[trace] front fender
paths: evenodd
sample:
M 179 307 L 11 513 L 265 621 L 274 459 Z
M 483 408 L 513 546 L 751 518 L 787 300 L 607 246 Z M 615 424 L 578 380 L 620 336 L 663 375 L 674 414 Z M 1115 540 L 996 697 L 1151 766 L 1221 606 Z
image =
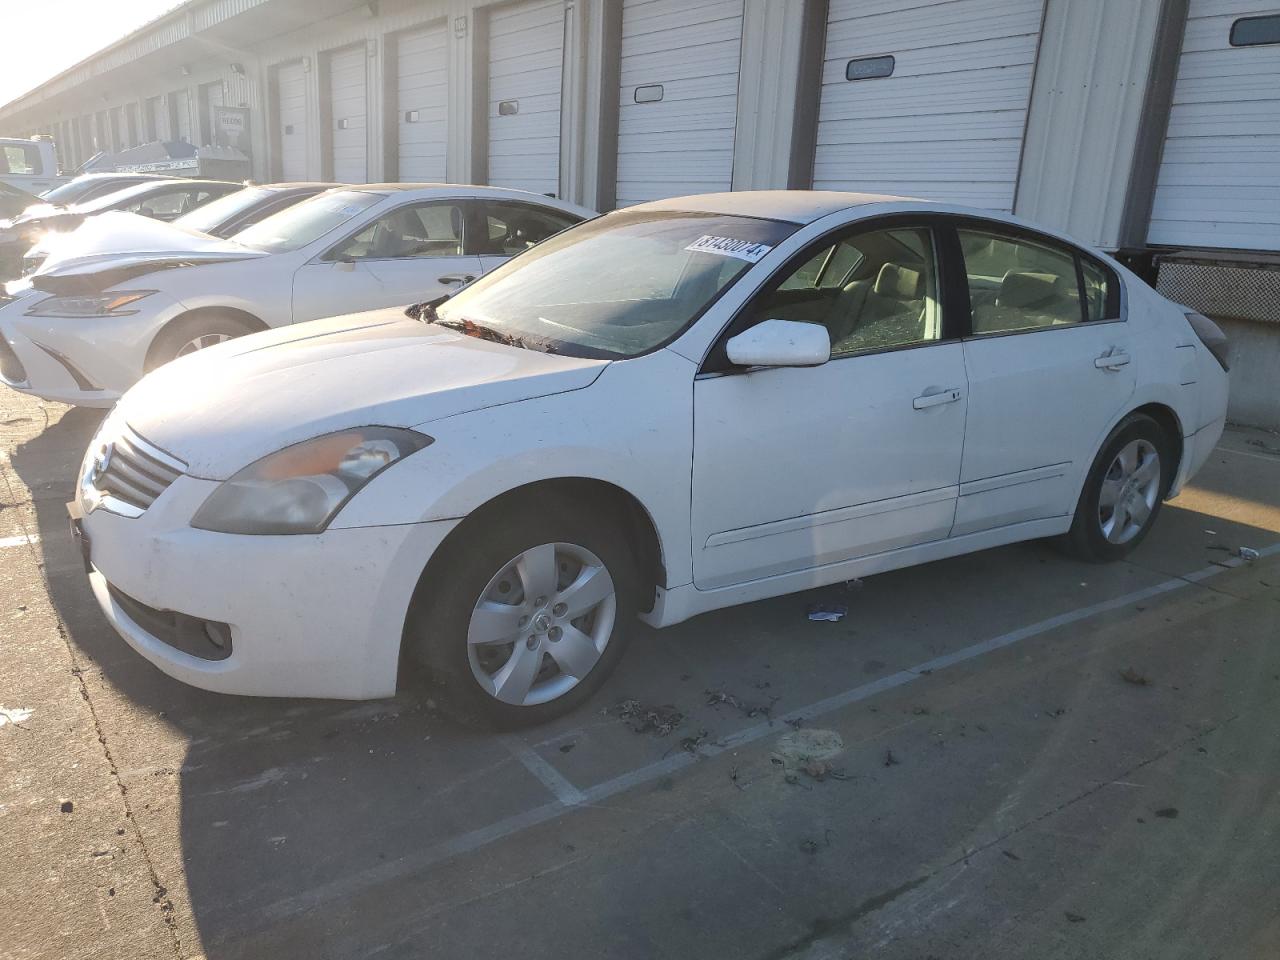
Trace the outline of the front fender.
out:
M 435 443 L 378 476 L 345 507 L 332 525 L 337 528 L 413 523 L 465 517 L 499 495 L 535 482 L 564 478 L 588 478 L 612 484 L 633 495 L 648 512 L 656 527 L 670 586 L 691 582 L 690 519 L 692 448 L 692 390 L 695 364 L 665 349 L 641 358 L 611 363 L 591 387 L 475 411 L 419 426 Z

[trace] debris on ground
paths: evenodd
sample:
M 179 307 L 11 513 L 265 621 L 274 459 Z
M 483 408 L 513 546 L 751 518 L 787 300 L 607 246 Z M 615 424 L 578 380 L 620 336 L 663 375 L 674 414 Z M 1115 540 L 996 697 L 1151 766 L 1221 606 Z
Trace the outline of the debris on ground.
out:
M 573 750 L 576 745 L 576 742 L 569 742 L 559 746 L 559 752 L 563 753 L 567 753 Z
M 1084 922 L 1086 918 L 1084 916 L 1065 910 L 1064 915 L 1067 921 L 1071 923 L 1077 923 Z
M 883 764 L 886 768 L 894 765 L 898 765 L 900 762 L 896 757 L 891 749 L 885 751 L 885 755 Z
M 1150 680 L 1146 676 L 1139 673 L 1130 666 L 1119 672 L 1120 678 L 1125 682 L 1133 685 L 1142 686 L 1146 686 L 1150 685 Z
M 1170 819 L 1176 819 L 1179 815 L 1179 810 L 1173 806 L 1159 809 L 1154 812 L 1154 815 L 1159 818 Z
M 772 709 L 780 697 L 773 697 L 767 705 L 747 703 L 732 693 L 722 690 L 709 690 L 703 690 L 708 698 L 706 702 L 707 706 L 716 706 L 722 704 L 728 705 L 738 710 L 747 718 L 763 717 L 770 718 Z
M 1236 554 L 1246 562 L 1254 562 L 1260 558 L 1260 552 L 1253 548 L 1241 546 L 1237 548 Z
M 822 782 L 828 778 L 839 780 L 846 780 L 850 779 L 843 770 L 834 768 L 829 760 L 809 760 L 800 767 L 801 772 L 818 782 Z
M 807 608 L 807 616 L 810 621 L 821 622 L 838 622 L 849 613 L 847 605 L 830 603 L 814 603 Z
M 818 842 L 812 839 L 806 839 L 799 844 L 802 852 L 812 855 L 816 854 L 820 848 Z
M 1002 850 L 1002 854 L 1006 857 L 1014 861 L 1020 861 L 1023 859 L 1016 854 L 1008 850 Z
M 912 714 L 918 716 L 929 715 L 930 711 L 927 706 L 917 705 L 912 708 Z
M 68 799 L 65 799 L 60 802 L 60 812 L 65 813 L 72 813 L 74 810 L 74 802 Z
M 690 753 L 696 753 L 698 748 L 701 744 L 709 735 L 707 729 L 702 729 L 696 735 L 683 737 L 679 744 L 681 748 Z
M 614 708 L 614 715 L 621 719 L 637 734 L 650 733 L 659 736 L 667 736 L 686 719 L 683 714 L 672 705 L 648 706 L 635 699 L 625 699 Z
M 24 729 L 21 725 L 25 722 L 30 719 L 34 711 L 26 708 L 6 708 L 0 707 L 0 728 L 8 724 Z
M 737 789 L 744 789 L 739 781 L 739 768 L 735 766 L 730 769 L 729 779 Z

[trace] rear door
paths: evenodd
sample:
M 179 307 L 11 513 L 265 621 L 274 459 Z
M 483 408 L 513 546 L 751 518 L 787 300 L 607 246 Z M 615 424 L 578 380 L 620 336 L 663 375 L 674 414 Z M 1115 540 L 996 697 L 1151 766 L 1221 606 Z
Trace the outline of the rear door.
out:
M 1072 513 L 1083 475 L 1096 454 L 1103 432 L 1122 412 L 1135 388 L 1132 340 L 1121 309 L 1119 280 L 1105 265 L 1059 241 L 987 221 L 976 220 L 959 224 L 957 231 L 970 301 L 971 331 L 963 346 L 971 391 L 955 535 Z
M 294 281 L 294 322 L 379 308 L 407 305 L 453 292 L 482 272 L 480 257 L 464 254 L 466 209 L 463 201 L 442 200 L 402 206 L 380 217 L 299 270 Z

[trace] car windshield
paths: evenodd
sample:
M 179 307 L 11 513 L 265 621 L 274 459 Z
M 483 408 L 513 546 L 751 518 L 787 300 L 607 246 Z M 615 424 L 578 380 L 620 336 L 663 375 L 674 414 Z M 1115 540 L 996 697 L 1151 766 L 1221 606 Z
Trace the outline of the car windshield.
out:
M 145 182 L 125 186 L 118 190 L 91 199 L 75 206 L 75 212 L 80 213 L 91 214 L 123 206 L 133 200 L 144 198 L 159 188 L 170 190 L 182 185 L 182 181 L 163 181 L 159 183 L 153 182 Z
M 232 240 L 242 245 L 272 253 L 290 252 L 301 248 L 333 231 L 384 199 L 384 195 L 366 191 L 344 190 L 319 195 L 275 214 L 233 235 Z
M 205 233 L 210 233 L 228 221 L 252 209 L 272 195 L 272 191 L 259 187 L 250 187 L 224 196 L 201 206 L 189 213 L 175 219 L 173 225 L 189 230 Z
M 540 244 L 465 289 L 435 310 L 437 321 L 485 338 L 578 356 L 618 359 L 640 355 L 665 344 L 684 330 L 755 262 L 798 228 L 795 224 L 744 217 L 691 212 L 622 211 L 574 227 Z
M 41 199 L 46 203 L 68 205 L 76 202 L 102 182 L 100 178 L 86 177 L 81 177 L 41 194 Z

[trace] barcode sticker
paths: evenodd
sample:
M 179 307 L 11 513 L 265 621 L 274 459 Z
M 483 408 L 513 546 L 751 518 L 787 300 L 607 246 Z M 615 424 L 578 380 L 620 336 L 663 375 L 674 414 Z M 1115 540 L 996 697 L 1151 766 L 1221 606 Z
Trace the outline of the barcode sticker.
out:
M 736 258 L 752 263 L 756 263 L 771 251 L 772 247 L 766 244 L 733 238 L 708 235 L 703 235 L 684 249 L 688 251 L 709 253 Z

